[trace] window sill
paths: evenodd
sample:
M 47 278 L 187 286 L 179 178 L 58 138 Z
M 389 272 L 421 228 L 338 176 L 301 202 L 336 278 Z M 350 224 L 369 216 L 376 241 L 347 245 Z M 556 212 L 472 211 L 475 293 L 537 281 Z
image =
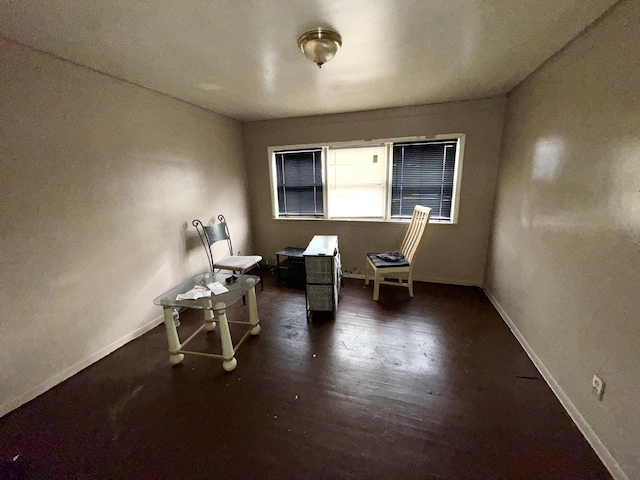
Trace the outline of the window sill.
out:
M 397 224 L 408 224 L 411 219 L 395 219 L 389 220 L 370 218 L 348 218 L 330 219 L 314 217 L 274 217 L 273 220 L 280 221 L 312 221 L 335 222 L 360 223 L 374 223 Z M 434 220 L 430 219 L 428 224 L 441 225 L 457 225 L 457 222 L 449 221 Z

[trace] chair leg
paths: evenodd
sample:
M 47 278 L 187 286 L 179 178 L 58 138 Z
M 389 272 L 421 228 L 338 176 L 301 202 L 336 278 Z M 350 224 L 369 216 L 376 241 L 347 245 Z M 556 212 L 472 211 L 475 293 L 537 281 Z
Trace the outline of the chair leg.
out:
M 378 301 L 379 297 L 380 280 L 381 280 L 379 272 L 376 269 L 374 272 L 374 288 L 373 297 L 374 301 Z
M 412 297 L 414 296 L 413 291 L 413 286 L 412 273 L 410 270 L 408 274 L 408 280 L 407 278 L 409 293 L 410 297 Z

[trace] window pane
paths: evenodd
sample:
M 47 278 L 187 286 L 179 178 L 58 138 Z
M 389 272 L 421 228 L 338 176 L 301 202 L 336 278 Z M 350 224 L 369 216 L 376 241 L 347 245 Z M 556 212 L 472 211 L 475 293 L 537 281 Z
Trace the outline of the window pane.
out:
M 383 218 L 385 210 L 386 166 L 386 147 L 382 146 L 368 147 L 333 149 L 329 151 L 328 160 L 328 212 L 330 218 Z
M 313 149 L 315 150 L 299 151 L 275 152 L 276 160 L 277 189 L 278 197 L 278 210 L 280 216 L 322 216 L 324 212 L 323 205 L 323 193 L 321 159 L 321 149 Z
M 393 151 L 392 197 L 391 218 L 410 218 L 416 205 L 421 205 L 433 208 L 431 218 L 438 220 L 450 220 L 453 195 L 453 186 L 457 141 L 426 142 L 394 144 Z

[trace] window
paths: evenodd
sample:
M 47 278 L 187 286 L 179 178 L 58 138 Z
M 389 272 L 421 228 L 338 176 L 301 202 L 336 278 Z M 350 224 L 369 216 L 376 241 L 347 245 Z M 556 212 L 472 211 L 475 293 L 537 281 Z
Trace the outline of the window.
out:
M 329 190 L 328 195 L 328 217 L 333 218 L 380 218 L 384 217 L 386 205 L 385 200 L 387 171 L 386 164 L 386 147 L 382 145 L 370 147 L 328 149 L 328 172 L 327 185 Z
M 344 144 L 334 144 L 301 148 L 295 147 L 270 148 L 274 211 L 275 218 L 363 219 L 385 221 L 403 220 L 410 219 L 416 204 L 432 207 L 431 221 L 456 224 L 457 217 L 464 134 L 429 138 L 400 139 Z
M 421 205 L 432 208 L 431 216 L 437 220 L 451 220 L 451 215 L 455 169 L 456 147 L 457 141 L 445 141 L 441 142 L 403 143 L 394 144 L 393 149 L 392 191 L 391 198 L 391 218 L 411 218 L 415 205 Z
M 301 216 L 323 216 L 324 209 L 321 158 L 322 149 L 314 149 L 310 150 L 286 151 L 276 152 L 275 156 L 277 183 L 278 213 L 280 217 Z

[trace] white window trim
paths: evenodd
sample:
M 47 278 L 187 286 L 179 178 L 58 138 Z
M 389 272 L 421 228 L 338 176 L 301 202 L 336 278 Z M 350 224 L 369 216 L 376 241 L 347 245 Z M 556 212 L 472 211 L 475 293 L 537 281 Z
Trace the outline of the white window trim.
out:
M 311 144 L 306 144 L 275 146 L 268 146 L 268 154 L 272 211 L 272 218 L 276 220 L 291 221 L 300 221 L 371 222 L 408 223 L 411 219 L 390 219 L 391 188 L 392 176 L 391 145 L 395 143 L 408 142 L 458 140 L 458 146 L 456 153 L 456 167 L 454 173 L 451 216 L 451 220 L 443 221 L 430 219 L 430 223 L 453 225 L 458 223 L 460 205 L 460 191 L 466 135 L 462 133 L 440 134 L 429 136 L 414 136 L 380 139 L 342 142 L 326 142 Z M 345 219 L 347 218 L 333 219 L 328 217 L 328 181 L 327 156 L 329 148 L 350 148 L 374 146 L 378 146 L 382 144 L 386 145 L 387 151 L 387 170 L 386 207 L 384 217 L 380 219 L 362 218 Z M 277 201 L 277 173 L 275 169 L 275 151 L 317 149 L 322 148 L 321 159 L 321 165 L 323 173 L 323 199 L 325 207 L 323 217 L 279 217 Z

